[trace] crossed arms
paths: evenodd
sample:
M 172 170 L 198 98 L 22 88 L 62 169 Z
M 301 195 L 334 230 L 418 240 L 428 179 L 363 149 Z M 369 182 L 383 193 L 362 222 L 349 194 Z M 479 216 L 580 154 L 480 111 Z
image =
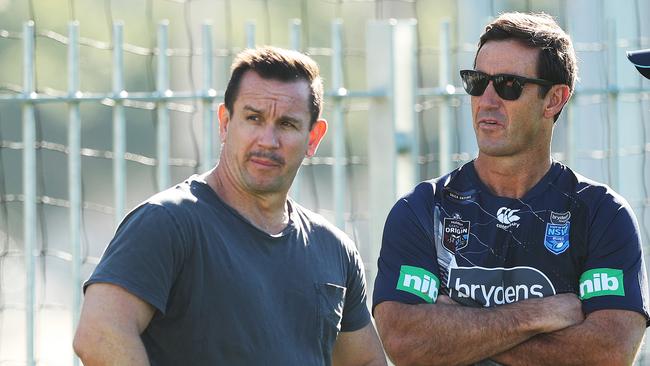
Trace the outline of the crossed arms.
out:
M 390 301 L 379 303 L 374 310 L 377 327 L 387 353 L 396 365 L 447 365 L 468 364 L 489 358 L 506 365 L 547 365 L 570 364 L 597 365 L 630 365 L 634 360 L 645 331 L 645 319 L 640 313 L 624 310 L 602 310 L 593 312 L 584 319 L 580 300 L 573 294 L 561 294 L 544 298 L 526 300 L 493 308 L 476 308 L 460 306 L 448 297 L 441 294 L 436 304 L 409 305 Z

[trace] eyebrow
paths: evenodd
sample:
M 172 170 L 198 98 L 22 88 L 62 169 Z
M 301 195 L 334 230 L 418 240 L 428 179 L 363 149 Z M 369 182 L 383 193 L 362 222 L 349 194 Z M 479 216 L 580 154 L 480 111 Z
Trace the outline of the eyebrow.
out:
M 249 105 L 246 105 L 242 108 L 245 110 L 247 110 L 255 113 L 262 114 L 262 111 L 255 108 Z
M 278 119 L 290 122 L 296 124 L 302 124 L 301 120 L 298 119 L 290 116 L 284 115 L 283 115 Z M 255 108 L 249 105 L 244 105 L 243 109 L 251 112 L 259 114 L 263 114 L 263 111 Z

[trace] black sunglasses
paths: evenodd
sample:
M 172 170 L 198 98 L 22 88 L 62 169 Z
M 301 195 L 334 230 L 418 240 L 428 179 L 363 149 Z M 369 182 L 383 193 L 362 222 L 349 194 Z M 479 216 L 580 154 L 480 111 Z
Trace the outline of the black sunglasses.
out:
M 544 86 L 550 86 L 556 83 L 544 79 L 530 78 L 508 74 L 502 74 L 490 75 L 481 71 L 471 70 L 461 70 L 460 74 L 465 91 L 472 96 L 482 96 L 490 81 L 493 81 L 493 86 L 499 96 L 505 100 L 517 100 L 521 95 L 523 88 L 526 83 L 531 83 Z

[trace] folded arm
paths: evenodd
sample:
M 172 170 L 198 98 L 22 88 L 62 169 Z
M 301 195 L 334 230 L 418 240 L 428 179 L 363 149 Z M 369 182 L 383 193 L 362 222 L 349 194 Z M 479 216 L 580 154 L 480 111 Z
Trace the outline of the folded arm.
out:
M 89 286 L 85 292 L 84 303 L 73 345 L 75 352 L 87 366 L 98 365 L 148 365 L 149 361 L 143 344 L 140 335 L 149 323 L 155 310 L 151 305 L 118 286 L 105 283 L 97 283 Z
M 474 308 L 454 305 L 452 300 L 444 296 L 440 296 L 436 304 L 411 305 L 388 301 L 378 304 L 375 308 L 374 313 L 379 333 L 390 358 L 396 365 L 412 365 L 467 364 L 479 361 L 508 350 L 538 334 L 552 332 L 580 323 L 583 319 L 580 302 L 574 294 L 563 294 L 545 298 L 531 299 L 493 308 Z
M 646 326 L 645 318 L 640 314 L 632 311 L 622 310 L 600 310 L 589 314 L 583 323 L 552 333 L 538 335 L 508 351 L 491 358 L 498 362 L 510 365 L 554 365 L 561 364 L 584 365 L 629 365 L 633 363 L 644 335 Z

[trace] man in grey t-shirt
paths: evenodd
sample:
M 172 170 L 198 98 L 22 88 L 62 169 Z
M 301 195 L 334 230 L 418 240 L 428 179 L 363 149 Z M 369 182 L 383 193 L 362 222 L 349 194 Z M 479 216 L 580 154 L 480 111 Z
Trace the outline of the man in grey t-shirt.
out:
M 340 230 L 288 198 L 288 191 L 303 158 L 314 154 L 327 129 L 326 120 L 320 119 L 323 91 L 317 65 L 310 58 L 297 52 L 268 47 L 241 52 L 234 62 L 224 104 L 218 106 L 222 146 L 221 159 L 214 169 L 157 194 L 130 213 L 121 224 L 96 269 L 84 286 L 85 301 L 74 342 L 75 351 L 85 364 L 224 365 L 386 365 L 386 360 L 366 306 L 366 287 L 362 262 L 352 242 Z

